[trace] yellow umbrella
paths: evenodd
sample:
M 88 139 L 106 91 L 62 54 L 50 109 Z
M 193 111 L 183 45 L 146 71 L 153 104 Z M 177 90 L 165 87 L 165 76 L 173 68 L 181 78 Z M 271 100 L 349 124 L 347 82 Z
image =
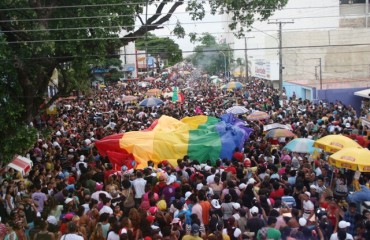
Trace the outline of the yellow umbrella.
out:
M 343 168 L 350 169 L 354 171 L 366 172 L 370 172 L 370 151 L 364 148 L 359 149 L 357 148 L 345 148 L 333 154 L 329 157 L 329 163 L 334 166 L 339 168 Z
M 315 147 L 319 148 L 325 151 L 325 152 L 334 153 L 342 149 L 354 147 L 352 148 L 362 148 L 359 144 L 350 138 L 347 137 L 342 135 L 328 135 L 326 136 L 321 138 L 316 141 L 315 140 L 314 147 Z

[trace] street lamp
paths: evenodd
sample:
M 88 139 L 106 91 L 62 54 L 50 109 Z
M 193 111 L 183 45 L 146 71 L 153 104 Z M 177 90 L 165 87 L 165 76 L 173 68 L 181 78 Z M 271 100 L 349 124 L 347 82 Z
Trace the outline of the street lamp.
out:
M 226 54 L 224 52 L 220 51 L 218 52 L 221 53 L 224 57 L 224 75 L 226 79 L 227 66 L 226 63 Z

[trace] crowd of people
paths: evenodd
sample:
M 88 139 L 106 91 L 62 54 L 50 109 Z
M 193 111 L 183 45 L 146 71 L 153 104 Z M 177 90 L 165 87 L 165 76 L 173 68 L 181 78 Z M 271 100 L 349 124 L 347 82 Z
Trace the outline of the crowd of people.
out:
M 39 128 L 52 128 L 51 136 L 41 136 L 29 152 L 29 157 L 34 163 L 32 170 L 24 177 L 10 168 L 1 175 L 0 228 L 0 239 L 14 240 L 19 239 L 59 239 L 63 240 L 176 239 L 192 240 L 201 239 L 273 239 L 370 240 L 370 210 L 360 208 L 358 203 L 347 201 L 347 196 L 354 190 L 352 184 L 355 177 L 364 188 L 369 182 L 369 175 L 363 174 L 356 178 L 354 172 L 342 169 L 336 170 L 327 163 L 325 152 L 316 156 L 288 152 L 282 149 L 290 139 L 268 139 L 264 137 L 263 126 L 270 123 L 290 124 L 296 136 L 315 140 L 329 134 L 341 134 L 363 138 L 361 144 L 369 149 L 369 130 L 359 122 L 355 109 L 338 101 L 334 103 L 315 103 L 292 96 L 287 96 L 261 79 L 240 79 L 245 87 L 232 91 L 223 91 L 206 76 L 181 75 L 180 70 L 173 69 L 177 74 L 172 73 L 158 81 L 154 81 L 147 87 L 140 86 L 134 81 L 116 85 L 109 85 L 103 89 L 93 89 L 90 94 L 75 99 L 61 100 L 57 103 L 58 114 L 54 116 L 39 116 L 34 124 Z M 243 115 L 238 116 L 254 131 L 242 149 L 236 148 L 231 159 L 218 159 L 215 166 L 207 162 L 201 163 L 186 156 L 177 161 L 178 166 L 172 166 L 165 160 L 155 165 L 149 158 L 147 168 L 128 171 L 115 171 L 107 158 L 100 156 L 94 145 L 95 141 L 112 134 L 146 129 L 163 114 L 177 119 L 201 114 L 218 117 L 225 113 L 226 109 L 236 104 L 246 106 L 250 111 L 261 110 L 269 113 L 270 119 L 251 122 Z M 162 106 L 150 108 L 139 107 L 137 102 L 146 97 L 148 88 L 156 88 L 169 92 L 176 85 L 184 96 L 184 102 L 172 102 L 171 98 L 160 97 L 165 102 Z M 122 96 L 135 95 L 139 100 L 131 102 L 122 102 Z

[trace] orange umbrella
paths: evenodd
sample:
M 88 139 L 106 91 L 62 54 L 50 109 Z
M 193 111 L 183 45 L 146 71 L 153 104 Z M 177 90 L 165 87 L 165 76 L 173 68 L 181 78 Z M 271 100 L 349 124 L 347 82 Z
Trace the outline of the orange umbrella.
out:
M 159 89 L 151 89 L 147 91 L 146 94 L 148 96 L 152 96 L 159 95 L 163 92 Z

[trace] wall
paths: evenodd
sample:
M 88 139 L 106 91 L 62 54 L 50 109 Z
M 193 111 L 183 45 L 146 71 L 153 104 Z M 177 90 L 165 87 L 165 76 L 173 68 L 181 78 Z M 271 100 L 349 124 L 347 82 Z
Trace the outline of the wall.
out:
M 359 91 L 366 89 L 367 88 L 349 88 L 345 89 L 338 89 L 322 90 L 318 90 L 318 99 L 323 100 L 330 102 L 333 102 L 340 101 L 346 105 L 350 105 L 355 108 L 358 115 L 359 113 L 361 108 L 361 104 L 362 98 L 354 95 L 354 92 Z
M 301 98 L 304 100 L 315 100 L 316 96 L 316 88 L 310 87 L 305 86 L 289 82 L 284 82 L 283 85 L 284 89 L 285 87 L 287 98 L 292 97 L 294 91 L 295 93 L 297 98 Z

